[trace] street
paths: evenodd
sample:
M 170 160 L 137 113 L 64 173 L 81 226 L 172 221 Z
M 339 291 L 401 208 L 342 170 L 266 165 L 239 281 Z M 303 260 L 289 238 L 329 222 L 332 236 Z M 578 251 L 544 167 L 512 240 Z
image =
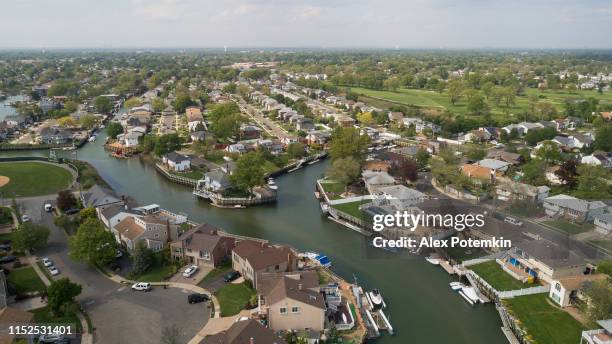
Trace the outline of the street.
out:
M 129 285 L 121 285 L 112 281 L 94 268 L 70 259 L 68 255 L 68 240 L 63 230 L 53 225 L 53 214 L 44 212 L 42 204 L 50 202 L 50 196 L 23 199 L 18 201 L 22 208 L 24 214 L 28 214 L 34 222 L 48 227 L 51 231 L 47 248 L 36 253 L 38 257 L 46 256 L 52 259 L 61 274 L 55 278 L 69 277 L 71 281 L 81 284 L 83 288 L 78 300 L 91 318 L 94 326 L 95 343 L 117 343 L 124 342 L 126 338 L 130 338 L 130 343 L 158 343 L 164 328 L 174 325 L 181 326 L 179 342 L 186 342 L 196 334 L 206 323 L 210 315 L 210 310 L 207 303 L 192 305 L 187 304 L 187 296 L 190 292 L 182 289 L 157 287 L 150 293 L 133 292 Z

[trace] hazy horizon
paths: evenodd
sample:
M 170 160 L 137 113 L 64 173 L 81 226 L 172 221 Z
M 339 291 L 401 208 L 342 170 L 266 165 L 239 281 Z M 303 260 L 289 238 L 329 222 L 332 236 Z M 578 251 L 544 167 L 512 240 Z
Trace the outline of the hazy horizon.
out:
M 386 0 L 380 1 L 358 0 L 277 0 L 112 0 L 104 1 L 82 0 L 59 0 L 55 1 L 22 0 L 3 3 L 0 15 L 0 32 L 6 33 L 0 41 L 1 49 L 100 49 L 203 48 L 240 47 L 246 49 L 267 48 L 398 49 L 611 49 L 612 41 L 607 34 L 612 31 L 612 2 L 603 0 L 588 0 L 578 3 L 567 0 L 549 0 L 534 2 L 519 0 L 509 3 L 498 0 L 453 1 L 449 0 Z

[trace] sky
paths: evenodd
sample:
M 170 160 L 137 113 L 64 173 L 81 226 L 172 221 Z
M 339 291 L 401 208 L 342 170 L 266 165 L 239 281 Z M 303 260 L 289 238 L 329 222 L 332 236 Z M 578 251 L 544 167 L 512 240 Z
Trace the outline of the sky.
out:
M 612 48 L 612 0 L 364 0 L 0 0 L 0 48 L 48 48 L 71 47 L 104 48 L 153 47 L 312 47 L 319 48 L 348 47 L 399 48 L 524 48 L 529 49 Z

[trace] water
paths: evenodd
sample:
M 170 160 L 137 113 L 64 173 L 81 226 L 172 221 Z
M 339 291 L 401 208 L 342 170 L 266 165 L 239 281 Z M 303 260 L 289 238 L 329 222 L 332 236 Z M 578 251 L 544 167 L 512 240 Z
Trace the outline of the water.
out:
M 396 331 L 396 336 L 384 335 L 377 343 L 502 343 L 507 342 L 500 329 L 501 321 L 492 305 L 479 305 L 473 308 L 449 288 L 450 277 L 439 267 L 428 264 L 422 260 L 402 259 L 395 256 L 376 258 L 366 257 L 363 237 L 321 216 L 319 206 L 313 195 L 315 180 L 323 174 L 328 162 L 318 163 L 276 179 L 279 189 L 278 204 L 242 209 L 218 209 L 194 198 L 190 188 L 168 182 L 151 167 L 137 159 L 118 160 L 109 157 L 102 147 L 106 136 L 101 132 L 94 143 L 88 143 L 78 151 L 78 159 L 86 160 L 96 167 L 104 179 L 120 194 L 130 195 L 142 204 L 156 203 L 172 211 L 187 213 L 193 221 L 211 223 L 229 232 L 263 238 L 292 245 L 298 249 L 321 252 L 328 255 L 333 261 L 333 271 L 352 282 L 354 274 L 365 288 L 379 287 L 389 307 L 387 313 Z M 0 156 L 46 155 L 47 151 L 0 153 Z
M 0 121 L 3 121 L 6 117 L 16 115 L 17 113 L 16 109 L 12 106 L 8 106 L 9 103 L 13 101 L 20 101 L 25 99 L 25 97 L 19 95 L 17 96 L 10 96 L 8 97 L 4 100 L 0 100 Z

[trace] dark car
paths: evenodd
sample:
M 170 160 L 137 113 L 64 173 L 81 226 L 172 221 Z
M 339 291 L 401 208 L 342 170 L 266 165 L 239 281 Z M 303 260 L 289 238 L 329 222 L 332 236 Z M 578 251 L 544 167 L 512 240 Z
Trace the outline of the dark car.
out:
M 10 243 L 8 244 L 0 244 L 0 250 L 9 250 L 11 249 L 11 245 Z
M 199 294 L 195 293 L 197 294 L 192 294 L 188 295 L 188 303 L 191 304 L 197 303 L 204 302 L 208 301 L 210 299 L 208 295 L 204 294 Z
M 70 209 L 63 212 L 67 215 L 73 215 L 78 213 L 81 211 L 78 209 Z
M 8 263 L 12 262 L 16 260 L 16 257 L 12 255 L 7 255 L 9 256 L 0 257 L 0 263 Z
M 226 283 L 231 282 L 235 280 L 240 277 L 240 273 L 236 271 L 232 271 L 224 276 L 224 280 Z

